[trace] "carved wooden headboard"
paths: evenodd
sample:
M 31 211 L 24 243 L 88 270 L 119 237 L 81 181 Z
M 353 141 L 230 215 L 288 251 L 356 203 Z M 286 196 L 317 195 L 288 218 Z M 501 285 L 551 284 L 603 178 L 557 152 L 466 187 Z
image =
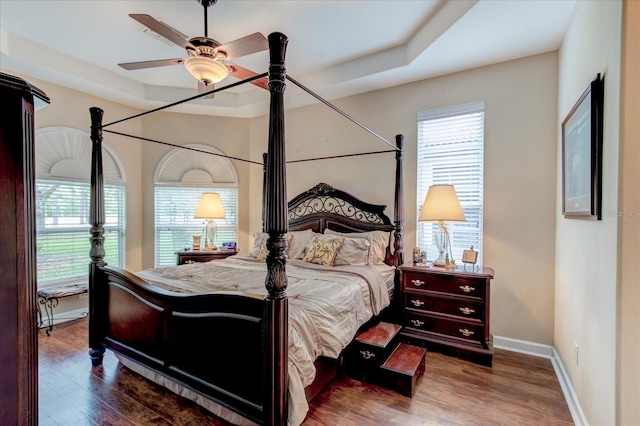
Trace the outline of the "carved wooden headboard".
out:
M 365 202 L 344 191 L 335 188 L 325 183 L 319 184 L 293 198 L 288 204 L 289 229 L 294 231 L 310 229 L 321 234 L 326 229 L 347 233 L 373 231 L 377 230 L 389 232 L 391 236 L 395 229 L 389 217 L 384 213 L 385 205 L 377 205 Z M 393 265 L 393 257 L 391 253 L 392 238 L 390 238 L 385 259 L 386 263 Z

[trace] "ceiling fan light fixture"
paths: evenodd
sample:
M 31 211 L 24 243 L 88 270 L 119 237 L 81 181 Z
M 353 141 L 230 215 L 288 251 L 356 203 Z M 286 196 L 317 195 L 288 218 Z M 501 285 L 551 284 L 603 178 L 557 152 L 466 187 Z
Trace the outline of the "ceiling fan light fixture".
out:
M 205 57 L 189 57 L 183 62 L 188 71 L 199 81 L 206 85 L 218 83 L 226 78 L 229 74 L 229 70 L 226 65 L 213 59 Z

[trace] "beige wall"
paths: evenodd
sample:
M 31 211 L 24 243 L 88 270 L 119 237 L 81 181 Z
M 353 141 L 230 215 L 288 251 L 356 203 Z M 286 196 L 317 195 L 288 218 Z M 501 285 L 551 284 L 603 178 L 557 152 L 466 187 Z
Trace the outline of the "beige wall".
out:
M 564 219 L 559 208 L 556 215 L 556 270 L 555 333 L 554 344 L 564 363 L 588 423 L 595 425 L 613 425 L 616 419 L 615 408 L 616 393 L 615 378 L 616 365 L 617 275 L 618 250 L 617 245 L 618 221 L 616 213 L 618 208 L 618 165 L 619 131 L 621 1 L 587 1 L 578 3 L 559 53 L 559 67 L 557 133 L 557 168 L 561 170 L 561 123 L 582 93 L 598 72 L 605 76 L 604 117 L 603 189 L 603 216 L 601 221 Z M 556 190 L 559 207 L 562 194 L 560 178 Z M 579 345 L 579 358 L 577 364 L 574 354 L 574 342 Z
M 617 384 L 616 424 L 623 425 L 640 424 L 640 369 L 637 364 L 640 359 L 640 283 L 640 190 L 640 120 L 640 59 L 640 50 L 637 45 L 640 38 L 640 1 L 625 1 L 623 8 L 623 20 L 621 98 L 620 171 L 619 211 L 627 212 L 619 217 L 619 292 L 617 300 L 619 307 L 618 313 L 619 335 L 617 346 Z
M 250 159 L 248 147 L 249 131 L 247 119 L 240 119 L 162 112 L 158 112 L 142 118 L 143 133 L 146 138 L 178 145 L 193 144 L 209 145 L 230 156 L 242 159 Z M 157 167 L 164 156 L 174 148 L 145 141 L 142 147 L 141 173 L 142 177 L 142 202 L 145 220 L 143 224 L 142 238 L 143 256 L 143 268 L 150 268 L 154 266 L 154 175 Z M 261 165 L 251 165 L 245 162 L 231 160 L 238 174 L 239 186 L 239 233 L 238 242 L 240 251 L 248 251 L 247 246 L 249 242 L 247 230 L 251 208 L 249 200 L 250 168 L 261 169 Z M 261 163 L 261 156 L 253 159 Z
M 101 107 L 104 111 L 104 124 L 141 112 L 135 109 L 94 97 L 43 81 L 24 76 L 19 76 L 43 90 L 51 100 L 50 105 L 38 111 L 35 118 L 35 129 L 56 126 L 75 128 L 90 134 L 91 121 L 89 111 L 89 107 Z M 111 148 L 118 158 L 124 169 L 124 174 L 126 185 L 126 267 L 130 270 L 140 270 L 142 266 L 142 200 L 140 167 L 141 159 L 141 143 L 134 139 L 109 134 L 105 132 L 103 142 Z M 141 122 L 137 119 L 118 125 L 117 130 L 127 134 L 141 134 Z M 89 260 L 87 252 L 87 264 Z
M 416 157 L 417 115 L 420 111 L 484 100 L 486 104 L 485 125 L 485 167 L 484 254 L 485 264 L 496 269 L 491 294 L 491 326 L 493 334 L 551 345 L 553 341 L 554 240 L 556 203 L 555 195 L 557 57 L 554 52 L 337 100 L 336 105 L 391 142 L 398 133 L 405 135 L 405 247 L 409 252 L 414 245 L 417 209 L 416 192 Z M 290 197 L 322 181 L 351 192 L 367 201 L 388 205 L 386 212 L 393 220 L 394 154 L 379 155 L 288 165 L 288 193 Z M 287 160 L 392 149 L 322 104 L 286 111 Z M 252 157 L 257 157 L 266 147 L 266 117 L 251 119 L 251 141 Z M 252 175 L 252 199 L 259 199 L 261 177 Z M 252 204 L 251 229 L 260 227 L 259 206 Z

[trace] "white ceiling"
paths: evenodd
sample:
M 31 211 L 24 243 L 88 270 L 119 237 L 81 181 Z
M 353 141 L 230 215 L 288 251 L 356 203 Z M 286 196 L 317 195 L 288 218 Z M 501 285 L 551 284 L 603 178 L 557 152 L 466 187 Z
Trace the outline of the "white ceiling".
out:
M 278 30 L 289 37 L 286 64 L 288 74 L 327 100 L 388 87 L 485 65 L 555 50 L 559 47 L 575 6 L 575 0 L 487 0 L 473 1 L 411 0 L 316 0 L 220 0 L 208 10 L 208 35 L 224 44 L 255 32 L 269 34 Z M 204 36 L 203 7 L 195 0 L 110 0 L 69 1 L 0 0 L 0 66 L 4 72 L 16 72 L 142 109 L 149 109 L 196 95 L 197 82 L 182 65 L 131 71 L 122 70 L 117 63 L 186 57 L 185 51 L 176 45 L 143 32 L 143 26 L 129 17 L 130 13 L 148 14 L 190 37 Z M 180 112 L 241 117 L 250 117 L 267 114 L 269 93 L 250 84 L 218 93 L 213 100 L 198 100 L 173 108 Z M 259 74 L 268 70 L 268 55 L 266 51 L 239 58 L 232 61 Z M 289 83 L 285 102 L 288 107 L 317 102 L 310 96 Z M 221 87 L 237 80 L 230 77 L 217 85 Z

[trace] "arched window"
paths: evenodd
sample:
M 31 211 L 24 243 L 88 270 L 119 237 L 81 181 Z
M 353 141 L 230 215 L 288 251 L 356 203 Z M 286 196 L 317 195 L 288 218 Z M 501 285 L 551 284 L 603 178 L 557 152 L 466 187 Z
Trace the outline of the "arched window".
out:
M 174 149 L 162 159 L 155 172 L 155 267 L 176 265 L 176 252 L 192 247 L 193 235 L 200 235 L 204 243 L 204 231 L 207 220 L 193 217 L 202 193 L 213 192 L 220 194 L 226 217 L 225 219 L 215 219 L 217 230 L 215 242 L 219 248 L 223 242 L 236 242 L 238 219 L 238 180 L 236 170 L 230 160 L 219 156 L 185 149 Z M 190 144 L 187 147 L 217 154 L 223 154 L 210 146 Z
M 51 127 L 36 130 L 36 218 L 37 270 L 39 287 L 83 281 L 87 281 L 90 247 L 90 175 L 92 142 L 88 133 L 76 129 L 60 127 Z M 125 188 L 123 170 L 116 155 L 103 143 L 103 156 L 105 187 L 105 261 L 110 265 L 125 268 Z

